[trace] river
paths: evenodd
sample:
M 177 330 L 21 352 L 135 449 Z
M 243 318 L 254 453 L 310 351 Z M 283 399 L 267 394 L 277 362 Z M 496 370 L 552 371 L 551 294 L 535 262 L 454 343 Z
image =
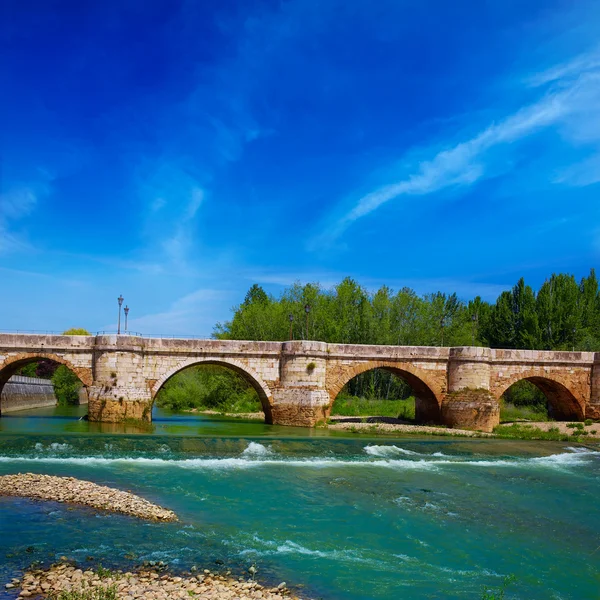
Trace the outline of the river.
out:
M 286 428 L 217 417 L 156 413 L 153 427 L 147 430 L 82 422 L 77 409 L 42 409 L 0 417 L 0 473 L 33 472 L 77 477 L 129 490 L 177 512 L 180 523 L 156 524 L 71 506 L 0 497 L 0 583 L 4 584 L 34 560 L 48 563 L 64 555 L 85 564 L 129 569 L 143 561 L 165 561 L 175 570 L 230 567 L 237 575 L 256 564 L 260 580 L 300 585 L 301 595 L 325 599 L 399 599 L 481 598 L 483 587 L 498 589 L 507 575 L 515 575 L 506 598 L 591 600 L 600 598 L 600 448 L 595 445 L 440 437 L 368 438 L 297 428 Z

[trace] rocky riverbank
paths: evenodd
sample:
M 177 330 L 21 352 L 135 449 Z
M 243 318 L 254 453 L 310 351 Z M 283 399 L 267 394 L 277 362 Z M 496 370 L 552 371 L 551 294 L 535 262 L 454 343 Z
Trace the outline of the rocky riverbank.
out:
M 118 513 L 154 521 L 176 521 L 177 517 L 174 512 L 154 504 L 131 493 L 70 477 L 61 477 L 29 473 L 0 476 L 0 495 L 7 496 L 14 496 L 68 503 L 88 506 L 96 509 Z
M 327 426 L 328 429 L 334 431 L 346 431 L 354 433 L 387 434 L 395 434 L 399 433 L 417 435 L 431 435 L 465 437 L 493 437 L 493 434 L 477 431 L 420 425 L 408 424 L 396 419 L 389 417 L 354 417 L 336 416 L 331 418 L 331 422 Z
M 80 569 L 73 565 L 61 563 L 53 566 L 46 570 L 31 570 L 26 573 L 22 580 L 14 579 L 5 586 L 6 591 L 13 591 L 21 598 L 59 598 L 83 600 L 109 600 L 138 598 L 148 600 L 167 600 L 183 598 L 191 598 L 221 600 L 252 600 L 260 598 L 270 600 L 300 600 L 300 598 L 289 591 L 284 582 L 275 587 L 265 587 L 253 580 L 238 579 L 205 571 L 201 574 L 190 574 L 183 576 L 176 576 L 162 573 L 153 569 L 144 569 L 134 572 L 109 571 L 98 567 L 97 571 Z

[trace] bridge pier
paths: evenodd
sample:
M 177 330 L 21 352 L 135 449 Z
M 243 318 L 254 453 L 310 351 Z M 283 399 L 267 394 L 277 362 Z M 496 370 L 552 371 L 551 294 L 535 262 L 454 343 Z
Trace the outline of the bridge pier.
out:
M 327 418 L 328 410 L 331 400 L 326 388 L 327 358 L 327 344 L 322 342 L 291 341 L 283 343 L 280 367 L 280 380 L 279 385 L 273 392 L 273 401 L 272 408 L 273 424 L 282 425 L 296 425 L 310 427 Z
M 600 353 L 596 353 L 594 363 L 592 367 L 591 378 L 591 391 L 589 401 L 586 406 L 584 415 L 586 419 L 600 420 Z
M 99 336 L 94 357 L 94 381 L 89 391 L 88 417 L 90 421 L 117 423 L 130 419 L 151 422 L 152 401 L 151 393 L 143 374 L 143 343 L 141 338 L 129 336 Z
M 450 348 L 448 367 L 448 393 L 442 404 L 441 414 L 443 422 L 450 427 L 491 432 L 500 421 L 500 409 L 498 400 L 490 393 L 491 359 L 491 352 L 490 348 L 462 347 Z

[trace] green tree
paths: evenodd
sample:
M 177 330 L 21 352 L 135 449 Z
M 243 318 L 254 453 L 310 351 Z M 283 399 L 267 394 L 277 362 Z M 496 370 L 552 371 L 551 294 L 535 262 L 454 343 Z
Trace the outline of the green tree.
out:
M 52 377 L 53 386 L 58 405 L 70 405 L 79 403 L 79 394 L 82 384 L 75 374 L 68 368 L 63 365 L 59 365 L 56 369 Z

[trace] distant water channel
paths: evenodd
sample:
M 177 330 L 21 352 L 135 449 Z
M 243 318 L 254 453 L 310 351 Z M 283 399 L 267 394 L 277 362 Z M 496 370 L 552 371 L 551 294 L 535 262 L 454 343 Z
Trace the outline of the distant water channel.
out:
M 142 431 L 78 421 L 77 409 L 44 409 L 0 417 L 0 474 L 26 471 L 78 477 L 132 491 L 177 512 L 182 522 L 162 525 L 58 504 L 0 497 L 0 595 L 8 596 L 3 584 L 34 560 L 49 563 L 63 555 L 86 564 L 129 569 L 143 561 L 165 561 L 176 571 L 191 568 L 232 569 L 237 575 L 256 563 L 259 579 L 300 585 L 299 593 L 316 599 L 400 599 L 481 598 L 483 586 L 497 590 L 507 574 L 517 579 L 508 589 L 506 598 L 591 600 L 600 598 L 600 448 L 596 446 L 451 438 L 363 438 L 297 428 L 284 428 L 215 417 L 156 414 L 153 429 Z

